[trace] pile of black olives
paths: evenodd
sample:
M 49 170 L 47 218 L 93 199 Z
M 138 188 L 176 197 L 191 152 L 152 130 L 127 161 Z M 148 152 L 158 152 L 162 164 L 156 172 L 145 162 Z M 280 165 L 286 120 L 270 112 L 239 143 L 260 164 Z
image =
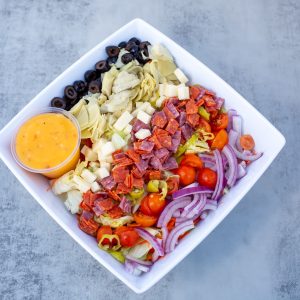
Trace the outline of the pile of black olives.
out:
M 56 97 L 51 100 L 51 106 L 64 109 L 69 110 L 84 96 L 89 92 L 92 93 L 97 93 L 101 92 L 102 85 L 101 78 L 101 74 L 106 72 L 110 70 L 111 66 L 117 61 L 121 50 L 123 48 L 129 52 L 121 55 L 121 60 L 124 65 L 130 62 L 135 59 L 142 65 L 146 64 L 150 60 L 149 55 L 148 46 L 151 45 L 148 41 L 141 42 L 137 37 L 133 37 L 127 42 L 124 41 L 119 43 L 118 46 L 114 46 L 114 45 L 106 47 L 106 52 L 108 56 L 106 60 L 101 60 L 96 63 L 94 70 L 87 70 L 84 75 L 84 80 L 77 80 L 71 85 L 66 86 L 64 90 L 64 94 L 63 98 Z

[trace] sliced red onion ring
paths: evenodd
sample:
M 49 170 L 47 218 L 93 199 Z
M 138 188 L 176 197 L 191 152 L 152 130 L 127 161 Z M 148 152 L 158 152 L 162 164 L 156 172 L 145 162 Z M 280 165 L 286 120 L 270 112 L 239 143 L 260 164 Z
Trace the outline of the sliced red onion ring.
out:
M 230 187 L 234 186 L 235 183 L 237 179 L 238 169 L 238 165 L 236 156 L 232 147 L 228 144 L 223 147 L 222 153 L 226 156 L 229 166 L 228 172 L 227 185 Z
M 200 217 L 202 220 L 206 219 L 207 215 L 208 217 L 208 213 L 206 210 L 202 212 L 200 216 Z
M 157 227 L 162 227 L 167 225 L 173 215 L 174 212 L 180 208 L 183 208 L 191 202 L 191 201 L 190 197 L 183 197 L 185 198 L 180 198 L 175 200 L 171 202 L 165 207 L 160 216 L 157 222 Z
M 149 232 L 142 228 L 135 228 L 135 230 L 140 236 L 141 237 L 150 243 L 159 256 L 163 256 L 164 254 L 164 252 L 162 247 L 158 239 L 149 233 Z
M 237 115 L 237 114 L 236 110 L 232 109 L 229 109 L 227 113 L 228 113 L 228 122 L 227 131 L 229 132 L 232 128 L 232 117 Z
M 164 249 L 165 247 L 165 243 L 168 236 L 169 232 L 166 226 L 164 226 L 160 229 L 162 230 L 162 235 L 163 242 L 162 244 Z
M 238 115 L 232 117 L 232 129 L 236 131 L 238 133 L 238 137 L 236 141 L 236 146 L 239 151 L 242 151 L 239 140 L 240 140 L 240 136 L 242 135 L 242 118 Z
M 205 206 L 206 202 L 206 195 L 202 194 L 201 194 L 199 198 L 200 198 L 196 206 L 190 210 L 186 216 L 186 218 L 190 219 L 196 216 L 200 215 L 201 212 Z
M 197 205 L 200 198 L 199 194 L 195 194 L 191 203 L 184 207 L 183 211 L 180 216 L 181 217 L 186 217 L 190 211 L 194 209 Z M 175 217 L 174 214 L 173 216 Z M 179 217 L 178 215 L 177 217 Z
M 194 187 L 198 187 L 200 185 L 196 182 L 193 183 L 182 188 L 183 189 Z
M 247 174 L 246 165 L 244 161 L 242 161 L 238 166 L 238 170 L 237 179 L 239 179 L 243 177 Z
M 138 263 L 138 264 L 146 266 L 152 266 L 153 264 L 153 263 L 149 261 L 145 261 L 140 259 L 135 258 L 129 255 L 126 255 L 126 259 L 132 262 Z
M 205 164 L 205 167 L 209 168 L 215 171 L 216 169 L 215 160 L 213 156 L 205 154 L 199 154 L 199 156 L 204 164 Z
M 143 272 L 148 272 L 150 269 L 150 267 L 144 265 L 140 265 L 140 263 L 137 267 L 137 269 Z
M 173 251 L 174 250 L 179 237 L 186 232 L 194 228 L 194 224 L 193 221 L 189 220 L 180 224 L 174 228 L 172 230 L 169 234 L 169 235 L 166 241 L 165 252 L 168 253 Z
M 213 151 L 215 157 L 217 170 L 217 183 L 211 199 L 216 200 L 218 200 L 221 195 L 223 189 L 224 171 L 223 167 L 222 158 L 220 153 L 217 149 Z
M 137 276 L 141 275 L 142 272 L 143 271 L 138 268 L 140 266 L 137 263 L 129 261 L 130 260 L 125 260 L 124 267 L 125 265 L 125 270 L 129 273 L 135 276 Z
M 207 200 L 207 201 L 203 210 L 203 211 L 208 210 L 213 210 L 213 211 L 217 209 L 217 201 L 213 200 Z
M 236 131 L 232 130 L 230 130 L 228 140 L 229 138 L 229 144 L 231 145 L 234 152 L 237 158 L 241 160 L 252 161 L 256 160 L 262 156 L 264 154 L 261 152 L 257 153 L 252 155 L 250 155 L 246 153 L 242 153 L 236 149 L 235 145 L 238 138 L 238 134 Z
M 181 213 L 180 209 L 176 210 L 173 214 L 173 217 L 178 218 L 176 217 L 180 217 Z
M 208 194 L 213 193 L 213 191 L 207 188 L 202 186 L 197 186 L 199 187 L 192 187 L 181 189 L 173 193 L 173 199 L 176 199 L 193 194 L 199 194 L 197 193 L 204 194 Z

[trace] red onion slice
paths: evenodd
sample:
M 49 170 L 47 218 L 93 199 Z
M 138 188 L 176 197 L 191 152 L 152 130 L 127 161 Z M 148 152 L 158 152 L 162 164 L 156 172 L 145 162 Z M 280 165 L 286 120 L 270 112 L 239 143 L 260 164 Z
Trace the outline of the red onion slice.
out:
M 181 217 L 186 217 L 190 211 L 194 209 L 197 205 L 200 198 L 199 194 L 195 194 L 193 199 L 191 203 L 184 207 L 183 211 L 180 216 Z
M 173 214 L 177 209 L 182 208 L 183 208 L 188 205 L 191 201 L 191 199 L 186 197 L 184 198 L 180 198 L 175 200 L 171 202 L 165 207 L 160 216 L 157 222 L 157 227 L 162 227 L 167 225 L 173 215 Z
M 186 216 L 186 218 L 190 219 L 196 216 L 200 215 L 201 212 L 205 206 L 206 202 L 206 197 L 203 193 L 202 195 L 201 193 L 200 198 L 197 204 L 194 208 L 190 210 Z
M 197 193 L 204 194 L 208 194 L 213 193 L 213 191 L 207 188 L 202 186 L 197 186 L 199 187 L 192 187 L 181 189 L 173 193 L 173 199 L 176 199 L 193 194 L 199 194 Z
M 232 117 L 236 115 L 237 115 L 237 114 L 236 110 L 232 109 L 229 109 L 228 112 L 228 122 L 227 131 L 229 132 L 232 128 Z
M 227 185 L 230 187 L 234 186 L 235 183 L 237 179 L 238 169 L 238 165 L 236 156 L 234 152 L 234 151 L 230 145 L 225 145 L 223 148 L 222 153 L 226 156 L 229 166 L 228 172 Z
M 193 221 L 189 220 L 184 222 L 172 229 L 172 231 L 170 232 L 166 242 L 165 251 L 167 253 L 171 252 L 174 250 L 179 237 L 186 232 L 194 228 L 194 224 Z
M 126 255 L 126 259 L 132 262 L 138 263 L 138 264 L 146 266 L 152 266 L 153 264 L 153 263 L 149 261 L 145 261 L 140 259 L 135 258 L 129 255 Z
M 215 157 L 217 170 L 217 183 L 211 199 L 216 200 L 218 200 L 221 195 L 223 189 L 224 171 L 223 167 L 222 158 L 220 153 L 219 150 L 214 150 L 213 152 Z
M 163 256 L 164 254 L 163 248 L 162 247 L 160 243 L 157 238 L 150 234 L 149 232 L 142 228 L 135 228 L 135 230 L 140 236 L 141 237 L 150 243 L 159 256 Z

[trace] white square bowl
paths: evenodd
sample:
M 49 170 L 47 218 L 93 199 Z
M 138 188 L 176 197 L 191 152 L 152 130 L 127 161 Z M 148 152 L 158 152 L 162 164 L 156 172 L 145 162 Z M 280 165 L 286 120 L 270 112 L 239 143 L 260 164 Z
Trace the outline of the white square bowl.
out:
M 0 156 L 7 166 L 23 185 L 56 222 L 88 252 L 105 267 L 137 293 L 142 293 L 154 285 L 196 247 L 227 215 L 238 203 L 262 175 L 278 154 L 285 144 L 285 139 L 282 134 L 251 105 L 231 87 L 206 66 L 169 38 L 147 23 L 140 19 L 134 19 L 100 43 L 77 61 L 45 88 L 14 117 L 0 132 Z M 252 134 L 255 139 L 257 149 L 264 152 L 263 156 L 257 161 L 250 165 L 247 176 L 241 179 L 238 183 L 228 194 L 224 196 L 218 210 L 212 213 L 202 222 L 183 240 L 179 244 L 174 251 L 158 262 L 153 266 L 150 272 L 139 277 L 135 277 L 127 273 L 122 265 L 108 254 L 98 248 L 94 238 L 87 235 L 78 228 L 76 218 L 67 211 L 61 201 L 49 189 L 48 181 L 43 176 L 26 172 L 15 163 L 10 151 L 11 136 L 15 133 L 23 118 L 29 114 L 33 114 L 40 109 L 49 105 L 49 101 L 55 96 L 62 94 L 65 86 L 82 77 L 85 71 L 93 67 L 96 62 L 105 56 L 105 46 L 113 44 L 117 44 L 121 41 L 127 40 L 134 35 L 144 40 L 149 40 L 152 44 L 161 43 L 167 47 L 175 59 L 177 64 L 188 76 L 191 82 L 200 84 L 214 91 L 221 97 L 225 98 L 226 108 L 235 108 L 243 119 L 245 132 Z

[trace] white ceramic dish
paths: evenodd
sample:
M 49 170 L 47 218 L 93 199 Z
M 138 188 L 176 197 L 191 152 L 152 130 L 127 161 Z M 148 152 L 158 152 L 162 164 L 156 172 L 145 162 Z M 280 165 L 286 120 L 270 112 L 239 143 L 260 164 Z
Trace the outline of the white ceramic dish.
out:
M 238 203 L 267 169 L 285 144 L 285 137 L 249 103 L 231 87 L 206 66 L 169 38 L 147 23 L 140 19 L 134 19 L 100 43 L 71 66 L 44 89 L 10 121 L 0 133 L 0 156 L 8 167 L 23 185 L 56 222 L 99 262 L 132 289 L 137 293 L 142 293 L 154 285 L 196 247 L 228 214 Z M 210 214 L 207 219 L 197 226 L 177 247 L 174 251 L 156 263 L 149 272 L 140 277 L 135 277 L 129 274 L 124 270 L 123 266 L 108 254 L 98 248 L 94 238 L 87 235 L 78 228 L 76 218 L 67 211 L 61 201 L 48 190 L 49 185 L 47 179 L 40 175 L 27 172 L 17 165 L 12 156 L 10 149 L 11 138 L 24 118 L 34 114 L 43 108 L 49 105 L 49 101 L 55 96 L 62 95 L 65 86 L 82 77 L 86 70 L 92 68 L 97 61 L 105 57 L 105 46 L 127 40 L 133 36 L 137 36 L 144 40 L 149 40 L 152 44 L 160 42 L 168 48 L 174 57 L 178 66 L 185 72 L 193 83 L 198 83 L 214 91 L 226 100 L 226 108 L 235 108 L 244 119 L 244 131 L 252 134 L 255 139 L 257 149 L 264 152 L 263 156 L 249 167 L 248 175 L 241 179 L 237 185 L 224 197 L 220 206 L 216 212 Z

